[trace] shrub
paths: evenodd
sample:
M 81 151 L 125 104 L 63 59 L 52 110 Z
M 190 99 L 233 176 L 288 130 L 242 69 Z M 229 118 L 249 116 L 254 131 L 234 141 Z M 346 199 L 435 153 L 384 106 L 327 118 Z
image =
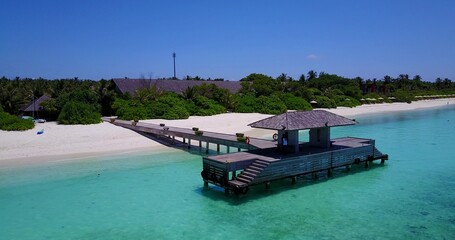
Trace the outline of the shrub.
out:
M 358 100 L 351 97 L 346 96 L 342 95 L 337 95 L 339 96 L 335 96 L 334 99 L 336 103 L 337 106 L 350 107 L 355 107 L 361 105 L 361 104 Z
M 305 111 L 310 110 L 313 108 L 312 107 L 309 102 L 308 102 L 304 99 L 300 97 L 297 97 L 292 94 L 288 93 L 279 95 L 278 96 L 283 103 L 285 104 L 287 109 L 290 110 L 303 110 Z
M 337 106 L 334 100 L 329 98 L 325 96 L 315 96 L 315 98 L 317 102 L 317 106 L 321 108 L 336 108 Z
M 172 120 L 175 119 L 185 119 L 189 118 L 190 114 L 186 108 L 182 106 L 173 106 L 175 107 L 171 107 L 163 116 L 164 119 Z
M 278 97 L 274 96 L 269 97 L 263 96 L 261 96 L 257 98 L 256 112 L 267 114 L 280 114 L 286 112 L 287 109 L 286 106 Z
M 203 134 L 203 131 L 198 131 L 200 130 L 196 131 L 195 130 L 195 135 L 200 136 L 204 135 Z
M 411 103 L 411 101 L 415 99 L 414 96 L 410 93 L 406 92 L 402 90 L 397 90 L 394 94 L 394 96 L 398 102 L 404 102 Z
M 246 94 L 248 95 L 243 95 L 241 96 L 237 95 L 236 100 L 237 104 L 234 109 L 235 112 L 248 113 L 250 113 L 255 112 L 256 102 L 256 98 L 255 96 L 251 94 Z
M 215 102 L 215 101 L 203 96 L 196 96 L 193 101 L 194 103 L 197 107 L 198 108 L 195 114 L 195 115 L 202 116 L 208 116 L 222 113 L 226 112 L 226 109 L 221 105 Z
M 0 130 L 11 131 L 23 131 L 28 130 L 34 128 L 34 122 L 30 119 L 21 119 L 11 115 L 5 112 L 0 112 Z
M 60 124 L 70 125 L 71 124 L 93 124 L 101 122 L 101 115 L 94 106 L 90 105 L 86 103 L 69 101 L 65 104 L 57 119 Z
M 242 143 L 246 142 L 246 138 L 242 136 L 243 137 L 237 137 L 237 141 L 240 142 L 244 142 Z

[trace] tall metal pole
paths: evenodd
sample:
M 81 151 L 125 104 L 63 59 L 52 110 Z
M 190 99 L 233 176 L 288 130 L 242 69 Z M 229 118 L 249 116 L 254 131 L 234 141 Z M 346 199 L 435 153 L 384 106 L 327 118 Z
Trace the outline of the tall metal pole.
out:
M 173 59 L 174 69 L 174 74 L 173 78 L 176 79 L 176 67 L 175 62 L 176 54 L 174 51 L 173 55 Z

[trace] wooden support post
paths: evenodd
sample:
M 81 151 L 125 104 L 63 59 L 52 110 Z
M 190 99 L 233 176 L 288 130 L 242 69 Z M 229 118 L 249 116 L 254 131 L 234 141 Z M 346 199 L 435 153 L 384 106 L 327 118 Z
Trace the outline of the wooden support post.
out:
M 316 171 L 315 173 L 312 174 L 312 178 L 315 180 L 318 179 L 318 175 Z
M 206 181 L 204 181 L 204 188 L 208 188 L 208 182 Z
M 270 189 L 270 185 L 271 183 L 270 182 L 266 182 L 265 187 L 267 188 L 265 189 Z
M 206 152 L 208 155 L 209 151 L 209 142 L 206 142 Z
M 191 149 L 191 140 L 192 139 L 188 138 L 188 149 Z
M 172 144 L 175 144 L 175 136 L 172 136 Z
M 186 143 L 186 139 L 184 137 L 183 139 L 183 143 Z
M 219 154 L 220 150 L 220 144 L 217 144 L 217 151 Z
M 346 171 L 350 172 L 349 171 L 351 170 L 351 166 L 353 165 L 346 165 Z
M 231 147 L 227 146 L 227 153 L 230 153 L 230 148 Z
M 368 168 L 369 166 L 369 160 L 366 160 L 365 163 L 365 168 Z
M 384 165 L 385 161 L 385 159 L 383 157 L 381 160 L 381 165 Z
M 203 147 L 202 146 L 202 142 L 203 141 L 199 140 L 199 148 Z
M 295 175 L 293 178 L 292 176 L 292 184 L 296 184 L 297 178 Z
M 333 169 L 331 168 L 329 168 L 327 174 L 328 172 L 328 176 L 331 177 L 333 174 Z
M 242 151 L 241 150 L 241 148 L 238 148 L 238 152 Z

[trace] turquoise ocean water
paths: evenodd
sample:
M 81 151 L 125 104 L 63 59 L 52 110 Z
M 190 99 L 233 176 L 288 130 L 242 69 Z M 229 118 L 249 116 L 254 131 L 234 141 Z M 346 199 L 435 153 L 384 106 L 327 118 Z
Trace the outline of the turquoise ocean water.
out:
M 246 196 L 239 198 L 227 196 L 218 188 L 204 189 L 201 175 L 201 155 L 174 149 L 160 153 L 143 153 L 64 162 L 33 166 L 0 169 L 0 239 L 255 239 L 455 239 L 455 106 L 430 110 L 387 114 L 358 118 L 360 125 L 333 129 L 332 136 L 354 136 L 375 138 L 379 149 L 391 157 L 384 167 L 376 164 L 368 170 L 356 165 L 350 173 L 340 170 L 330 180 L 321 174 L 319 181 L 301 177 L 296 185 L 292 185 L 290 180 L 274 182 L 269 191 L 262 186 L 254 187 Z

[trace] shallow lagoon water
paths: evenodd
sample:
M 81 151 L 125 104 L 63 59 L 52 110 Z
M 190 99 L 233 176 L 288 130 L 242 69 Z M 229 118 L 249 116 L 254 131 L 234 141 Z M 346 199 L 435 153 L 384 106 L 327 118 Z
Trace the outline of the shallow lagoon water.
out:
M 386 114 L 359 118 L 360 125 L 332 129 L 332 137 L 351 136 L 375 138 L 379 149 L 390 156 L 390 160 L 383 166 L 376 164 L 366 170 L 361 166 L 354 166 L 350 174 L 341 169 L 336 171 L 334 177 L 328 178 L 322 173 L 318 181 L 305 177 L 299 178 L 297 185 L 292 185 L 290 180 L 273 182 L 270 190 L 265 190 L 264 186 L 253 187 L 245 197 L 226 196 L 220 188 L 212 187 L 204 190 L 200 172 L 202 167 L 201 156 L 194 152 L 175 150 L 163 152 L 120 155 L 80 161 L 72 161 L 33 166 L 0 169 L 0 239 L 251 239 L 255 238 L 270 239 L 455 239 L 455 162 L 453 154 L 455 146 L 455 108 L 452 106 L 430 110 Z

